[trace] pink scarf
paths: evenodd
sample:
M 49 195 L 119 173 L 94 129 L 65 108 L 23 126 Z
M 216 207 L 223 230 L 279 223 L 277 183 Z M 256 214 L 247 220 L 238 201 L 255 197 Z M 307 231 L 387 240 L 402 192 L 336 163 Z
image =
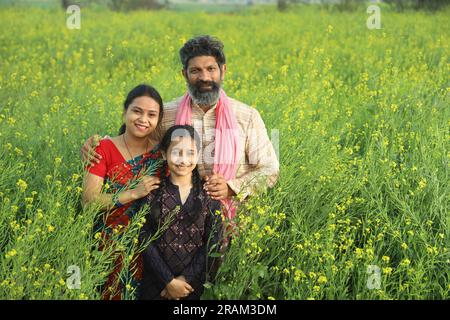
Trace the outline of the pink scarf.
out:
M 216 117 L 215 130 L 215 147 L 213 172 L 216 174 L 222 174 L 227 181 L 231 180 L 235 178 L 238 165 L 238 157 L 240 150 L 237 120 L 231 109 L 229 100 L 225 92 L 221 89 L 218 103 L 215 112 Z M 191 108 L 192 98 L 188 92 L 183 97 L 177 111 L 175 122 L 176 125 L 192 125 L 192 106 Z M 221 201 L 225 209 L 225 218 L 233 219 L 235 215 L 236 209 L 233 204 L 231 198 L 227 198 Z

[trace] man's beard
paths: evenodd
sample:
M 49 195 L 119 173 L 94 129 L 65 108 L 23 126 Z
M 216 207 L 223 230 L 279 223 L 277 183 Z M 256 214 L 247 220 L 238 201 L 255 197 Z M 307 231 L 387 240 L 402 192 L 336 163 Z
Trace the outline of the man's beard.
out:
M 220 94 L 221 84 L 213 81 L 198 81 L 192 85 L 189 81 L 188 84 L 188 91 L 191 96 L 194 103 L 198 105 L 204 105 L 211 106 L 216 104 L 219 99 Z M 211 86 L 212 90 L 202 91 L 201 87 L 206 85 Z

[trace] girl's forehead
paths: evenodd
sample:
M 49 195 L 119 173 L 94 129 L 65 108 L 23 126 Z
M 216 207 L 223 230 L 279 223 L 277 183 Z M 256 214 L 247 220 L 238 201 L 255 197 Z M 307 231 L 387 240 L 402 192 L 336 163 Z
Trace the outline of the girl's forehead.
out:
M 172 147 L 178 146 L 191 147 L 195 147 L 195 143 L 194 139 L 189 136 L 172 136 L 171 142 L 170 145 Z

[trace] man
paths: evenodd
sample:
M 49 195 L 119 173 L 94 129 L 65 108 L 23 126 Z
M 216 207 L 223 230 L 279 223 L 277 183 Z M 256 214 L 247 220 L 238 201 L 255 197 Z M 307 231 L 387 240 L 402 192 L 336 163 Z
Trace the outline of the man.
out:
M 228 202 L 236 195 L 241 200 L 254 193 L 261 187 L 272 187 L 276 182 L 279 172 L 279 163 L 272 145 L 268 137 L 264 122 L 257 110 L 239 101 L 227 97 L 222 89 L 222 85 L 227 69 L 226 61 L 222 42 L 208 35 L 196 37 L 187 41 L 180 50 L 180 57 L 183 67 L 182 72 L 187 84 L 188 91 L 184 96 L 166 104 L 160 127 L 152 136 L 153 143 L 158 143 L 166 130 L 175 124 L 192 124 L 202 139 L 202 149 L 200 153 L 198 167 L 200 175 L 205 181 L 205 188 L 213 199 Z M 91 137 L 86 142 L 82 149 L 84 159 L 91 158 L 91 162 L 98 161 L 98 154 L 91 155 L 95 137 Z M 228 215 L 232 218 L 234 214 L 232 207 Z

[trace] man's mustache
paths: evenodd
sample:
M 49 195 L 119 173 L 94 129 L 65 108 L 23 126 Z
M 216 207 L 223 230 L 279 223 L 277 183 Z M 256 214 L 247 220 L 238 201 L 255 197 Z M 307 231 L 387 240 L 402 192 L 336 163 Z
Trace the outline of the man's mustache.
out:
M 203 87 L 208 86 L 212 87 L 212 89 L 217 89 L 219 88 L 219 84 L 213 81 L 202 81 L 202 80 L 195 83 L 196 88 L 199 89 Z

